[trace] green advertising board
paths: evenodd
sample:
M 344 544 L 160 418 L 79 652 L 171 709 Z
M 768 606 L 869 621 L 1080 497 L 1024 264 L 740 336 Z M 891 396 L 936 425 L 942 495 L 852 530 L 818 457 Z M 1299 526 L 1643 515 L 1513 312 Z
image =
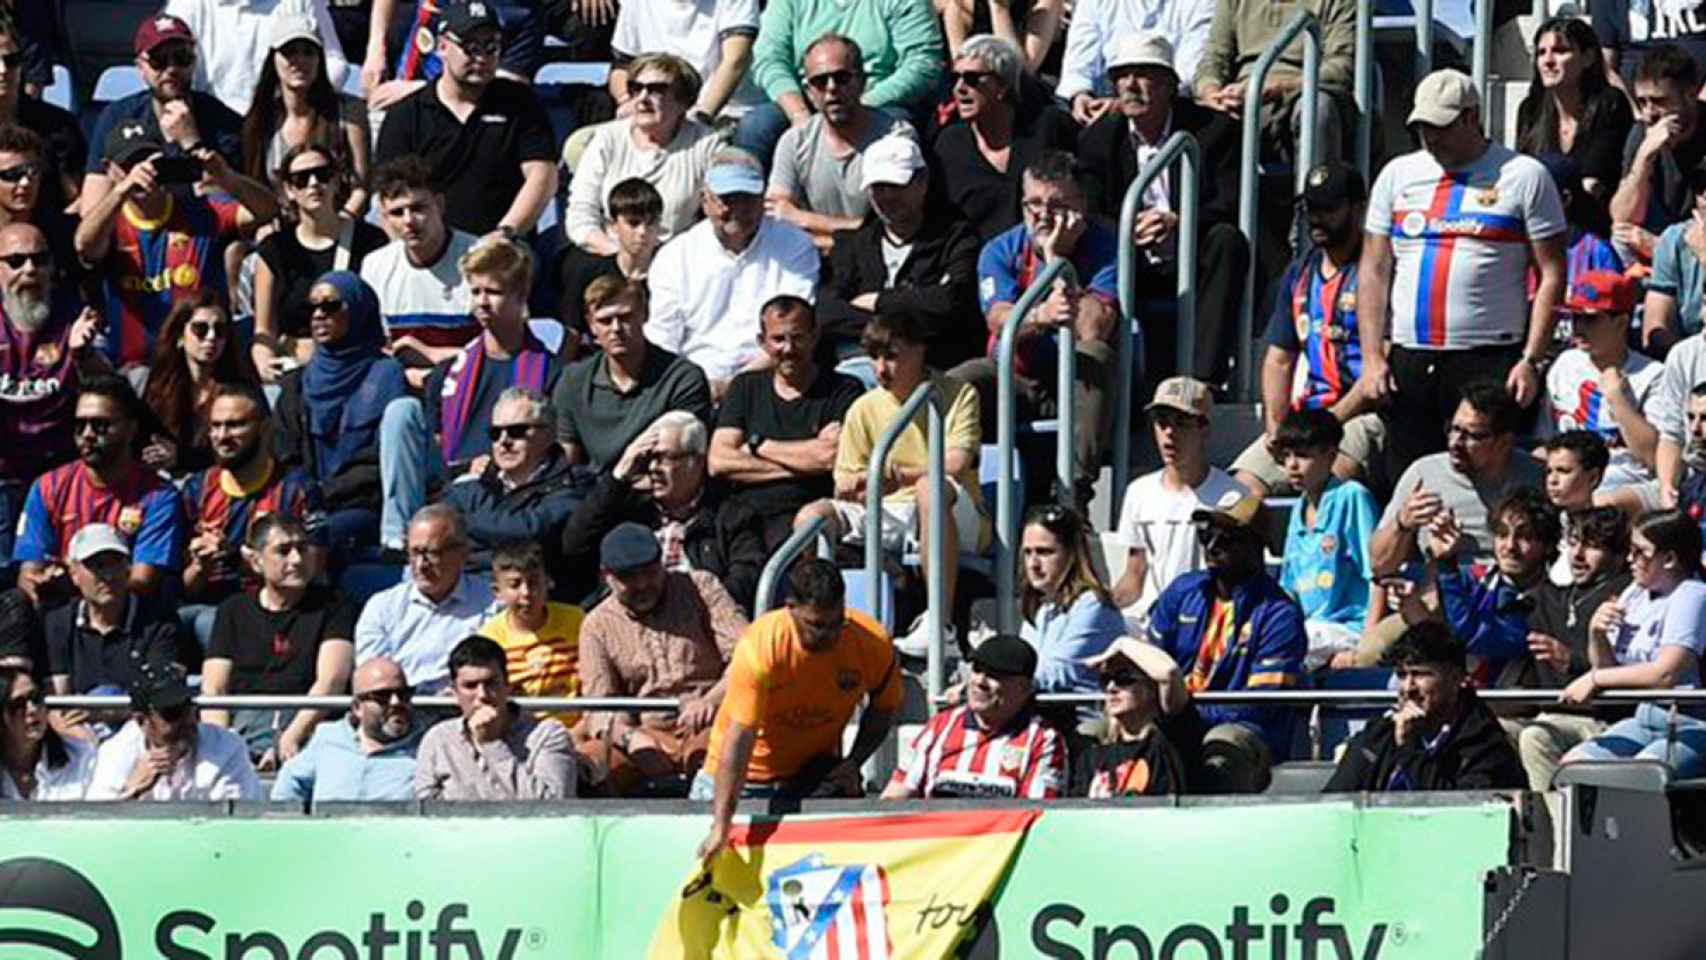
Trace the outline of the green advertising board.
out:
M 0 956 L 7 960 L 560 960 L 644 958 L 655 929 L 693 869 L 693 852 L 707 825 L 704 816 L 566 816 L 135 819 L 12 819 L 0 831 Z M 1498 802 L 1427 806 L 1360 806 L 1349 802 L 1049 810 L 1030 828 L 971 957 L 1065 960 L 1434 960 L 1474 956 L 1482 925 L 1481 877 L 1509 857 L 1511 808 Z M 960 922 L 974 911 L 935 904 L 891 923 Z

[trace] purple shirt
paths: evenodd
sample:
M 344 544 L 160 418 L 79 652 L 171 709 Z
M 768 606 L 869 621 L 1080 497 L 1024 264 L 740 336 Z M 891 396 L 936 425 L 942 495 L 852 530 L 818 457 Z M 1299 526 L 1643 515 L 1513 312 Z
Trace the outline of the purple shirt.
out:
M 78 312 L 74 304 L 62 301 L 42 329 L 33 334 L 22 333 L 0 312 L 0 482 L 27 482 L 72 458 L 74 451 L 71 426 L 79 380 L 69 344 L 70 330 Z

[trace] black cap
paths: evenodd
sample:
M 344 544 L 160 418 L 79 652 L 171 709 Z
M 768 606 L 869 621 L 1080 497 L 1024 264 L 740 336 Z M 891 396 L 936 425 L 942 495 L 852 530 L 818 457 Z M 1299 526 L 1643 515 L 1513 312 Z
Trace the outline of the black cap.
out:
M 969 659 L 972 664 L 986 674 L 1010 676 L 1034 676 L 1038 662 L 1038 656 L 1034 647 L 1022 637 L 1012 634 L 998 634 L 985 640 L 972 650 Z
M 601 543 L 600 560 L 603 569 L 619 574 L 639 569 L 657 561 L 662 553 L 652 531 L 640 524 L 633 522 L 626 522 L 617 526 L 605 535 Z
M 1353 167 L 1338 161 L 1329 161 L 1313 167 L 1305 178 L 1304 200 L 1310 210 L 1338 210 L 1349 204 L 1362 201 L 1367 197 L 1366 185 L 1360 173 Z
M 139 713 L 169 709 L 191 703 L 192 694 L 183 676 L 177 668 L 169 664 L 144 663 L 138 667 L 129 691 L 132 710 Z
M 469 0 L 469 2 L 454 2 L 446 5 L 441 12 L 441 33 L 463 38 L 471 36 L 475 31 L 486 28 L 501 30 L 501 23 L 492 4 L 483 0 Z
M 158 135 L 150 131 L 145 123 L 133 120 L 120 122 L 111 129 L 105 141 L 104 154 L 109 161 L 122 166 L 140 154 L 157 152 L 164 149 L 164 143 Z

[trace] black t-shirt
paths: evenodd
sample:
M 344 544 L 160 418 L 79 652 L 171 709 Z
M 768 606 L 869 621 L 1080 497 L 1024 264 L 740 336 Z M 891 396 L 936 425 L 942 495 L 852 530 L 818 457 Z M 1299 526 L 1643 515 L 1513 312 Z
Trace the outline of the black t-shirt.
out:
M 315 281 L 333 269 L 337 252 L 336 243 L 321 251 L 311 251 L 302 246 L 294 228 L 287 225 L 271 234 L 259 246 L 258 253 L 274 275 L 273 300 L 278 334 L 301 338 L 308 334 L 310 315 L 308 298 Z M 363 221 L 354 224 L 350 259 L 346 269 L 358 273 L 365 256 L 389 242 L 387 236 L 377 227 Z
M 263 610 L 252 591 L 233 595 L 219 605 L 206 656 L 233 661 L 230 694 L 304 694 L 314 682 L 319 648 L 326 639 L 352 641 L 359 609 L 339 593 L 313 586 L 294 610 L 279 612 Z
M 1619 71 L 1631 91 L 1635 69 L 1646 50 L 1661 43 L 1673 43 L 1679 46 L 1698 63 L 1706 64 L 1706 14 L 1693 3 L 1666 3 L 1653 0 L 1594 0 L 1592 6 L 1592 24 L 1601 47 L 1619 51 Z
M 1645 219 L 1641 226 L 1655 234 L 1661 233 L 1665 227 L 1688 219 L 1692 212 L 1695 197 L 1706 190 L 1706 115 L 1697 120 L 1693 134 L 1685 141 L 1660 153 L 1651 171 L 1650 180 L 1652 188 Z M 1636 122 L 1629 130 L 1624 144 L 1622 168 L 1628 171 L 1646 134 L 1646 125 Z
M 69 676 L 72 694 L 82 694 L 102 686 L 129 689 L 141 664 L 147 663 L 159 667 L 175 662 L 180 648 L 180 626 L 175 615 L 161 613 L 142 601 L 133 598 L 119 628 L 103 636 L 79 622 L 84 606 L 79 600 L 48 612 L 44 626 L 47 648 L 48 674 Z
M 526 85 L 502 78 L 493 80 L 464 124 L 439 99 L 436 83 L 431 83 L 397 104 L 384 120 L 375 152 L 375 166 L 407 153 L 421 156 L 432 169 L 434 183 L 446 196 L 446 218 L 452 226 L 479 236 L 494 230 L 524 184 L 521 163 L 532 161 L 556 162 L 556 144 L 547 115 L 533 91 Z
M 958 121 L 942 129 L 933 144 L 934 172 L 942 194 L 972 225 L 985 242 L 1018 223 L 1019 185 L 1023 171 L 1045 149 L 1075 150 L 1076 128 L 1069 116 L 1050 106 L 1033 114 L 1020 116 L 1010 148 L 1007 171 L 1003 172 L 992 167 L 979 150 L 970 124 Z
M 1179 758 L 1164 735 L 1157 729 L 1141 740 L 1094 744 L 1077 754 L 1073 765 L 1071 795 L 1075 797 L 1091 796 L 1091 787 L 1097 787 L 1096 796 L 1157 796 L 1182 793 L 1184 786 Z
M 755 434 L 768 440 L 797 441 L 814 439 L 828 423 L 843 421 L 851 404 L 864 392 L 861 384 L 850 376 L 822 368 L 807 393 L 792 401 L 784 401 L 775 393 L 772 370 L 742 372 L 732 379 L 718 415 L 717 428 L 740 428 L 749 440 Z M 736 487 L 731 499 L 740 501 L 761 516 L 793 514 L 801 505 L 833 495 L 833 476 L 828 473 L 816 477 L 772 481 Z

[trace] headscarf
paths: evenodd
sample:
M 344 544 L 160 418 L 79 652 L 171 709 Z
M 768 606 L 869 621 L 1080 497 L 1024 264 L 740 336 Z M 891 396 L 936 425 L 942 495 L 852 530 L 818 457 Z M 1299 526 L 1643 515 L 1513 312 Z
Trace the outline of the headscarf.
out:
M 365 281 L 350 271 L 332 271 L 321 276 L 314 285 L 330 285 L 344 302 L 349 324 L 344 338 L 335 344 L 317 344 L 303 375 L 303 396 L 310 434 L 317 450 L 322 480 L 335 474 L 350 457 L 374 443 L 386 404 L 405 393 L 406 385 L 401 366 L 382 352 L 385 337 L 376 293 Z

